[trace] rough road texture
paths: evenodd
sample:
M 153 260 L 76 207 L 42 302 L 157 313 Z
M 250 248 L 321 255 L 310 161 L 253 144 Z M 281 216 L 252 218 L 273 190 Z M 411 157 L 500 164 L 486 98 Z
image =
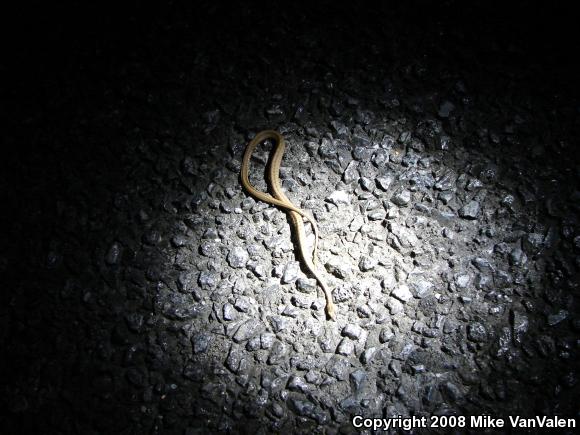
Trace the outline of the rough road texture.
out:
M 186 433 L 352 432 L 351 416 L 385 417 L 399 415 L 578 415 L 580 201 L 578 148 L 580 108 L 566 53 L 554 52 L 542 33 L 512 31 L 516 23 L 479 19 L 492 9 L 464 14 L 453 1 L 427 10 L 429 18 L 417 18 L 422 3 L 365 14 L 358 10 L 291 9 L 282 13 L 273 7 L 245 12 L 215 8 L 199 19 L 195 10 L 121 11 L 119 20 L 90 25 L 78 43 L 66 30 L 44 43 L 31 60 L 15 49 L 18 62 L 3 69 L 15 73 L 4 92 L 9 151 L 0 180 L 5 196 L 2 215 L 3 241 L 0 270 L 4 282 L 0 310 L 1 424 L 5 433 Z M 315 216 L 322 232 L 318 258 L 337 304 L 338 322 L 325 321 L 323 296 L 298 265 L 285 213 L 252 199 L 241 191 L 238 175 L 243 147 L 255 133 L 268 127 L 283 133 L 288 145 L 281 171 L 282 184 L 292 201 Z M 269 148 L 264 145 L 253 160 L 252 181 L 264 189 L 263 170 Z M 103 35 L 100 25 L 114 28 Z

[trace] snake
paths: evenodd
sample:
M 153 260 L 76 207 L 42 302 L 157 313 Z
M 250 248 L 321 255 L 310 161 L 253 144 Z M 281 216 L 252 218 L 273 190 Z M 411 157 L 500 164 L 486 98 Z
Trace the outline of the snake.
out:
M 331 293 L 321 276 L 316 267 L 319 234 L 318 227 L 314 219 L 292 203 L 282 190 L 279 175 L 280 167 L 286 146 L 284 138 L 281 134 L 274 130 L 265 130 L 256 134 L 246 147 L 243 157 L 240 172 L 241 185 L 250 195 L 259 200 L 278 207 L 288 213 L 291 224 L 295 234 L 301 259 L 307 271 L 314 277 L 324 293 L 326 300 L 326 305 L 325 309 L 327 317 L 332 320 L 336 320 L 336 310 Z M 249 169 L 251 157 L 257 146 L 267 140 L 274 140 L 274 146 L 267 172 L 267 176 L 272 194 L 264 193 L 253 186 L 249 179 Z M 304 220 L 311 224 L 315 239 L 311 257 L 308 256 Z

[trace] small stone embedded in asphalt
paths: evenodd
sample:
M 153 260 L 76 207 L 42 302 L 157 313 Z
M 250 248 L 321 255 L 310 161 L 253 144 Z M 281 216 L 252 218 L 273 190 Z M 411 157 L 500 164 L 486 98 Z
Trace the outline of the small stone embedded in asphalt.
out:
M 315 279 L 310 279 L 302 277 L 301 277 L 296 280 L 296 286 L 299 291 L 303 293 L 314 293 L 316 290 L 317 284 Z
M 493 268 L 489 260 L 485 258 L 477 257 L 472 260 L 472 264 L 480 271 L 482 272 L 491 271 Z
M 341 279 L 345 279 L 349 276 L 350 268 L 346 265 L 337 257 L 332 257 L 325 265 L 325 267 L 328 272 Z
M 348 339 L 344 337 L 340 342 L 337 348 L 337 349 L 336 353 L 341 355 L 348 356 L 352 354 L 354 350 L 354 343 Z
M 464 289 L 467 288 L 471 280 L 470 276 L 467 274 L 459 274 L 454 277 L 454 281 L 456 285 L 456 287 L 460 289 Z
M 384 191 L 388 191 L 388 190 L 391 185 L 393 181 L 393 177 L 391 176 L 380 176 L 382 177 L 377 177 L 375 181 L 377 186 L 382 190 Z
M 465 219 L 472 220 L 476 220 L 480 212 L 480 206 L 479 202 L 472 200 L 465 205 L 461 208 L 459 210 L 459 216 Z
M 449 204 L 454 197 L 453 193 L 449 192 L 440 192 L 437 197 L 442 203 L 446 205 Z
M 369 161 L 374 152 L 374 149 L 360 146 L 356 146 L 353 151 L 353 158 L 357 161 Z
M 176 235 L 172 237 L 171 242 L 174 247 L 181 247 L 185 246 L 187 242 L 187 238 L 185 236 L 181 235 Z
M 375 151 L 371 158 L 371 162 L 377 167 L 379 168 L 383 166 L 387 162 L 389 158 L 389 155 L 388 151 L 383 149 L 378 149 L 380 150 Z
M 261 344 L 260 343 L 260 336 L 256 336 L 251 338 L 246 342 L 246 344 L 245 348 L 250 352 L 256 351 L 256 350 L 260 349 Z
M 217 284 L 218 278 L 215 272 L 212 272 L 208 270 L 204 270 L 200 272 L 197 281 L 202 289 L 206 290 L 214 288 Z
M 382 343 L 385 343 L 391 340 L 392 337 L 393 339 L 394 334 L 392 330 L 389 328 L 383 328 L 380 333 L 379 337 L 379 341 Z
M 371 191 L 375 188 L 374 187 L 375 184 L 373 180 L 367 177 L 361 177 L 359 181 L 362 188 L 367 191 Z
M 361 259 L 359 263 L 359 268 L 362 272 L 366 272 L 372 270 L 377 266 L 378 262 L 379 261 L 369 256 L 364 255 Z
M 274 334 L 270 333 L 262 333 L 260 336 L 260 345 L 262 349 L 270 349 L 272 346 L 274 342 L 276 337 Z
M 398 300 L 394 298 L 389 298 L 389 299 L 386 304 L 387 307 L 392 316 L 400 313 L 404 311 L 404 307 L 402 303 Z
M 467 336 L 469 340 L 476 342 L 483 342 L 487 340 L 487 331 L 485 327 L 482 323 L 475 322 L 468 325 L 467 330 Z
M 348 192 L 341 190 L 337 190 L 327 197 L 326 200 L 331 203 L 337 206 L 346 205 L 350 204 L 350 197 L 348 193 Z
M 109 248 L 105 256 L 105 262 L 109 265 L 114 265 L 118 263 L 120 258 L 121 251 L 121 247 L 119 243 L 118 242 L 114 242 Z
M 536 254 L 540 252 L 544 245 L 544 235 L 537 233 L 528 233 L 523 239 L 523 246 L 524 250 L 527 254 L 532 255 Z
M 386 211 L 381 209 L 377 209 L 379 210 L 374 210 L 368 213 L 368 219 L 371 221 L 381 221 L 385 219 L 386 215 Z
M 286 345 L 281 342 L 277 340 L 272 344 L 268 357 L 267 362 L 270 365 L 278 364 L 283 360 L 286 354 L 287 350 Z
M 361 318 L 370 318 L 372 314 L 372 312 L 371 308 L 367 305 L 364 305 L 357 307 L 356 311 L 357 315 Z
M 251 304 L 249 300 L 243 297 L 239 297 L 241 298 L 237 298 L 234 304 L 234 306 L 237 310 L 241 312 L 246 313 L 250 310 L 251 306 Z
M 202 236 L 203 239 L 215 240 L 219 240 L 220 238 L 218 233 L 216 229 L 214 228 L 209 228 L 205 230 Z
M 411 288 L 413 289 L 413 293 L 415 297 L 422 299 L 426 297 L 432 293 L 433 284 L 423 279 L 419 279 L 411 283 Z
M 223 311 L 222 315 L 224 320 L 229 321 L 234 320 L 236 317 L 236 311 L 231 303 L 225 303 L 223 307 Z
M 321 143 L 318 149 L 319 155 L 323 158 L 329 159 L 335 157 L 337 154 L 337 148 L 334 142 L 333 141 L 326 138 L 323 138 Z
M 359 369 L 349 374 L 350 383 L 352 384 L 354 392 L 359 392 L 362 388 L 364 384 L 367 379 L 367 373 L 363 370 Z
M 143 242 L 148 245 L 152 245 L 151 246 L 159 244 L 161 242 L 162 238 L 161 234 L 156 230 L 151 230 L 147 231 L 143 236 Z
M 297 318 L 299 315 L 299 310 L 298 310 L 293 307 L 289 305 L 287 305 L 284 309 L 281 314 L 284 316 L 290 317 L 293 318 Z
M 411 193 L 408 189 L 403 189 L 394 195 L 391 199 L 392 202 L 397 205 L 402 207 L 407 205 L 410 203 L 411 199 Z
M 363 331 L 362 330 L 360 326 L 355 324 L 348 324 L 343 328 L 342 333 L 342 335 L 350 338 L 354 340 L 358 340 L 361 336 Z
M 174 320 L 188 320 L 197 317 L 201 314 L 202 310 L 201 306 L 193 302 L 191 295 L 189 295 L 178 293 L 171 293 L 158 296 L 157 303 L 160 307 L 162 313 L 167 317 Z
M 478 189 L 482 187 L 483 185 L 483 183 L 479 180 L 474 178 L 470 180 L 466 186 L 466 190 L 469 191 L 473 191 Z
M 455 109 L 455 105 L 451 102 L 447 100 L 443 102 L 442 102 L 440 106 L 438 111 L 438 115 L 443 118 L 447 118 Z
M 523 250 L 518 247 L 516 247 L 510 252 L 509 257 L 509 261 L 510 265 L 515 266 L 520 266 L 524 265 L 527 261 L 527 257 Z
M 195 335 L 191 339 L 193 354 L 197 354 L 206 352 L 210 345 L 213 339 L 212 335 L 205 333 L 200 333 Z
M 332 291 L 333 300 L 338 303 L 347 301 L 352 299 L 353 297 L 353 292 L 352 287 L 351 287 L 347 285 L 340 285 L 335 287 Z
M 237 268 L 244 268 L 249 260 L 249 255 L 246 249 L 239 247 L 235 247 L 231 249 L 227 257 L 228 264 L 232 267 Z
M 402 284 L 397 286 L 392 290 L 391 295 L 403 302 L 406 302 L 412 299 L 413 295 L 410 290 L 408 286 L 406 284 Z
M 277 316 L 270 316 L 268 319 L 272 328 L 272 330 L 276 333 L 283 331 L 287 328 L 288 323 L 286 319 L 284 317 L 275 315 Z
M 392 247 L 398 251 L 415 247 L 419 242 L 418 238 L 413 231 L 410 230 L 401 225 L 389 223 L 388 228 L 390 233 L 389 236 L 389 241 Z
M 557 313 L 548 315 L 547 320 L 549 326 L 554 326 L 560 323 L 568 318 L 568 311 L 564 310 L 559 310 Z
M 377 347 L 371 347 L 367 349 L 366 349 L 361 356 L 361 362 L 364 364 L 369 364 L 373 359 L 373 358 L 377 351 Z
M 343 174 L 343 181 L 347 184 L 349 184 L 359 179 L 358 165 L 355 161 L 351 161 L 348 165 Z
M 383 290 L 384 293 L 389 293 L 394 289 L 397 284 L 397 282 L 393 274 L 392 273 L 388 273 L 383 279 L 381 282 L 381 286 Z
M 231 346 L 228 354 L 224 363 L 227 368 L 234 373 L 240 373 L 238 372 L 243 371 L 247 363 L 241 351 L 237 347 Z
M 521 342 L 524 336 L 527 332 L 529 327 L 529 321 L 527 316 L 523 312 L 516 310 L 512 310 L 512 327 L 514 340 L 519 343 Z
M 341 356 L 336 355 L 331 358 L 326 365 L 326 372 L 331 376 L 335 378 L 340 381 L 345 381 L 348 377 L 348 372 L 350 368 L 349 360 Z
M 284 269 L 281 281 L 284 284 L 295 282 L 299 276 L 300 272 L 300 267 L 299 263 L 295 261 L 290 261 L 292 262 L 287 263 Z
M 416 364 L 418 365 L 414 365 L 410 368 L 412 368 L 413 374 L 417 374 L 424 373 L 426 370 L 425 366 L 422 364 Z
M 295 391 L 304 393 L 308 391 L 309 391 L 310 387 L 303 378 L 299 376 L 294 375 L 289 378 L 288 382 L 287 387 L 290 391 Z
M 434 188 L 441 191 L 449 191 L 453 189 L 455 185 L 455 181 L 456 175 L 452 171 L 448 170 L 440 174 L 435 183 Z
M 220 254 L 220 244 L 213 241 L 207 240 L 203 240 L 199 248 L 201 254 L 207 257 L 213 258 L 217 258 Z
M 240 325 L 240 326 L 232 337 L 235 343 L 239 343 L 243 342 L 257 335 L 264 329 L 264 325 L 260 321 L 253 319 L 249 319 Z

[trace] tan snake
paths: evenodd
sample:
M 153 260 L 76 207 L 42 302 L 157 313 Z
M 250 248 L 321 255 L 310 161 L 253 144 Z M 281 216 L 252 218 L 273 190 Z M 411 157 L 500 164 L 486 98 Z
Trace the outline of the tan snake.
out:
M 279 171 L 285 149 L 285 142 L 283 136 L 274 130 L 264 130 L 257 134 L 248 144 L 244 153 L 240 173 L 242 186 L 255 198 L 270 204 L 275 205 L 288 212 L 292 226 L 295 231 L 301 258 L 309 273 L 314 277 L 324 292 L 326 299 L 326 313 L 329 319 L 336 320 L 336 312 L 331 293 L 316 270 L 318 237 L 318 228 L 314 219 L 292 203 L 282 190 L 279 177 Z M 272 195 L 260 191 L 253 186 L 249 179 L 249 164 L 253 152 L 258 145 L 268 139 L 274 139 L 274 150 L 267 175 L 271 186 Z M 303 219 L 308 221 L 312 226 L 315 238 L 311 262 L 306 250 L 306 238 Z

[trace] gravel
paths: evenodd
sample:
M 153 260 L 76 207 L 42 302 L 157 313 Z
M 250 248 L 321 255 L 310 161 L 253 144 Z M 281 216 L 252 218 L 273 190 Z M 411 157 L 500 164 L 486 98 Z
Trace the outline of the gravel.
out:
M 427 6 L 429 19 L 419 18 L 416 4 L 373 10 L 297 6 L 227 9 L 205 2 L 164 12 L 132 9 L 87 29 L 47 18 L 32 24 L 51 27 L 14 61 L 8 56 L 2 71 L 12 73 L 4 93 L 7 149 L 2 173 L 4 250 L 0 251 L 0 271 L 6 282 L 0 313 L 3 433 L 351 433 L 351 416 L 382 417 L 400 415 L 556 415 L 577 417 L 579 307 L 577 295 L 580 246 L 578 128 L 577 74 L 568 74 L 544 40 L 533 51 L 527 37 L 541 38 L 539 25 L 521 33 L 491 25 L 490 10 L 481 5 L 466 14 L 458 1 Z M 287 197 L 317 219 L 320 235 L 317 266 L 336 302 L 337 322 L 326 321 L 324 294 L 303 268 L 286 213 L 250 196 L 240 187 L 239 172 L 244 145 L 261 129 L 278 129 L 287 140 L 280 176 Z M 251 161 L 251 181 L 266 192 L 264 172 L 272 145 L 260 144 Z M 315 241 L 309 224 L 304 224 L 310 245 Z

